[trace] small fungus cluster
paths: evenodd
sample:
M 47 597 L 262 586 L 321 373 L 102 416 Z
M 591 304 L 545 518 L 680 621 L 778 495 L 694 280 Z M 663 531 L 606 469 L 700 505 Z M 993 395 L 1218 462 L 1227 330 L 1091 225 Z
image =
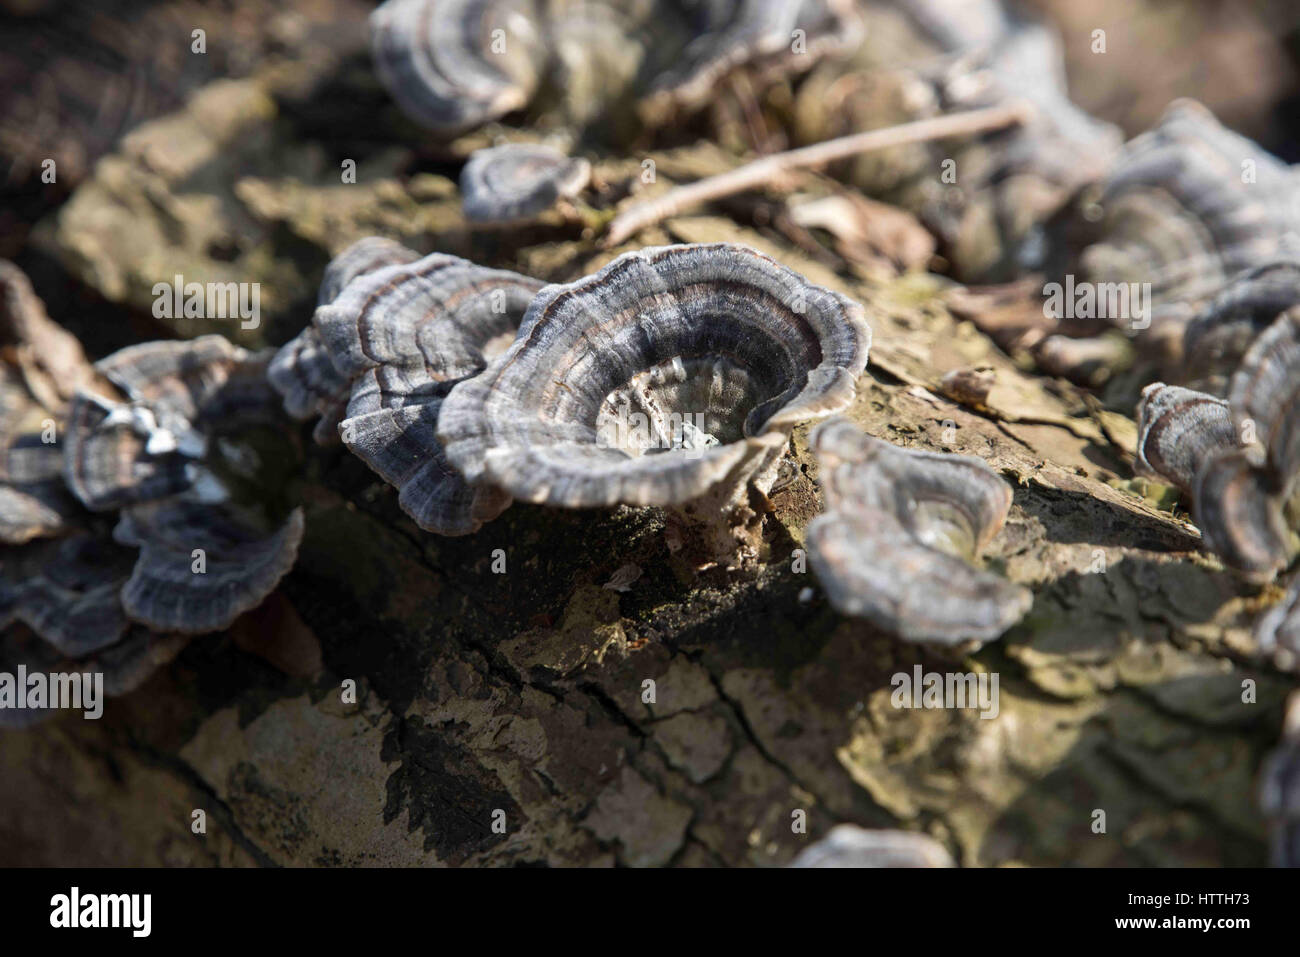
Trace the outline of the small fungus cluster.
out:
M 747 64 L 785 73 L 807 70 L 823 56 L 852 50 L 861 39 L 861 23 L 851 0 L 737 0 L 700 4 L 682 0 L 655 0 L 651 3 L 625 4 L 602 0 L 577 4 L 547 0 L 387 0 L 371 16 L 372 55 L 378 76 L 407 115 L 429 129 L 448 134 L 465 131 L 524 108 L 550 89 L 556 97 L 582 90 L 604 105 L 590 111 L 605 114 L 617 101 L 641 102 L 646 117 L 703 106 L 726 74 Z M 644 50 L 643 70 L 624 73 L 624 64 L 605 62 L 610 50 L 626 50 L 636 46 Z
M 4 410 L 4 472 L 0 476 L 0 524 L 6 544 L 0 555 L 0 666 L 103 672 L 108 694 L 126 694 L 182 648 L 188 636 L 224 629 L 239 615 L 261 603 L 292 565 L 304 527 L 301 509 L 277 508 L 255 445 L 246 444 L 248 430 L 275 424 L 277 410 L 266 377 L 266 361 L 211 335 L 188 342 L 153 342 L 124 349 L 91 366 L 72 337 L 49 320 L 22 273 L 0 262 L 4 307 L 0 325 L 14 344 L 0 369 Z M 41 712 L 5 710 L 0 715 L 20 721 L 41 717 Z M 31 358 L 63 364 L 57 378 Z

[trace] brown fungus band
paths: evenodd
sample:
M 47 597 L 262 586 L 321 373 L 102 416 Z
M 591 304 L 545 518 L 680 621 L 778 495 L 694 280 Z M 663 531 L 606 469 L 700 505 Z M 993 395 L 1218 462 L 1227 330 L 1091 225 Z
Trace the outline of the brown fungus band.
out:
M 349 399 L 338 430 L 346 446 L 399 492 L 399 505 L 423 529 L 446 535 L 469 534 L 509 506 L 510 498 L 492 486 L 465 482 L 447 461 L 434 431 L 443 399 L 455 384 L 478 373 L 512 342 L 529 302 L 544 284 L 512 272 L 489 269 L 450 255 L 434 254 L 418 260 L 366 273 L 353 280 L 333 302 L 318 308 L 313 321 L 318 343 L 341 379 L 349 383 Z
M 834 420 L 815 429 L 811 440 L 820 468 L 826 511 L 808 526 L 809 558 L 833 606 L 843 614 L 864 618 L 883 630 L 910 641 L 956 645 L 994 640 L 1023 617 L 1033 601 L 1031 592 L 973 564 L 1004 524 L 1012 499 L 1010 487 L 984 463 L 972 457 L 903 449 L 866 435 L 846 420 Z
M 493 484 L 520 500 L 572 508 L 626 505 L 670 507 L 684 524 L 705 531 L 705 550 L 728 558 L 753 556 L 756 517 L 745 504 L 751 482 L 761 492 L 770 487 L 793 425 L 840 411 L 853 400 L 856 378 L 864 370 L 871 338 L 861 305 L 809 281 L 747 246 L 716 244 L 650 248 L 622 255 L 591 277 L 545 288 L 530 305 L 514 345 L 483 373 L 458 385 L 443 404 L 437 428 L 452 464 L 471 481 Z

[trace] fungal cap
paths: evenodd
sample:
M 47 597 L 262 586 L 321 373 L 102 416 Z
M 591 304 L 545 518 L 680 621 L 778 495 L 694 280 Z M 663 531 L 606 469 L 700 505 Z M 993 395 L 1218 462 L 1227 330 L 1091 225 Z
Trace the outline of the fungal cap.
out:
M 1082 267 L 1090 281 L 1148 281 L 1159 304 L 1195 304 L 1209 299 L 1231 276 L 1274 259 L 1285 250 L 1285 236 L 1300 226 L 1289 195 L 1295 188 L 1286 166 L 1254 143 L 1224 128 L 1205 107 L 1192 101 L 1180 100 L 1172 104 L 1155 127 L 1128 142 L 1106 181 L 1101 203 L 1105 213 L 1103 240 L 1083 252 Z M 1246 184 L 1240 174 L 1243 156 L 1256 160 L 1256 182 Z M 1174 308 L 1164 315 L 1187 322 L 1193 314 Z
M 351 394 L 337 430 L 345 445 L 398 491 L 400 507 L 423 529 L 446 535 L 470 534 L 510 505 L 510 497 L 480 482 L 466 483 L 447 461 L 434 430 L 443 397 L 457 382 L 477 374 L 513 340 L 528 305 L 543 283 L 515 273 L 485 268 L 453 256 L 435 254 L 412 263 L 383 269 L 355 279 L 333 304 L 318 309 L 315 319 L 323 347 L 351 384 Z
M 523 500 L 567 507 L 683 504 L 723 485 L 740 487 L 779 455 L 794 424 L 839 412 L 853 400 L 856 379 L 865 367 L 871 335 L 861 306 L 802 277 L 750 248 L 729 244 L 653 247 L 621 255 L 593 276 L 545 289 L 532 301 L 513 346 L 483 373 L 454 387 L 439 413 L 438 432 L 452 464 L 471 482 L 486 481 Z
M 267 379 L 280 396 L 286 413 L 296 419 L 304 420 L 316 415 L 333 420 L 317 439 L 321 445 L 337 439 L 335 430 L 350 390 L 351 380 L 337 370 L 315 327 L 309 325 L 276 353 L 268 366 Z M 353 280 L 386 267 L 410 263 L 420 258 L 419 254 L 392 240 L 381 237 L 366 237 L 348 246 L 326 266 L 318 294 L 317 307 L 332 303 Z
M 118 642 L 128 626 L 117 594 L 130 566 L 130 553 L 83 531 L 66 537 L 30 546 L 8 563 L 0 587 L 0 606 L 8 609 L 3 617 L 25 624 L 61 655 L 77 659 Z
M 229 626 L 238 616 L 263 602 L 295 562 L 304 527 L 303 511 L 296 507 L 285 522 L 268 534 L 236 508 L 194 503 L 181 497 L 124 508 L 113 536 L 119 543 L 141 549 L 137 561 L 120 594 L 123 607 L 130 618 L 158 631 L 196 634 L 220 630 Z M 202 549 L 203 571 L 196 572 L 197 550 Z
M 1292 546 L 1281 504 L 1264 471 L 1256 448 L 1239 448 L 1214 456 L 1199 469 L 1192 491 L 1194 521 L 1201 531 L 1205 545 L 1222 559 L 1224 564 L 1252 582 L 1263 583 L 1270 581 L 1291 562 Z
M 810 442 L 820 464 L 827 511 L 808 525 L 809 558 L 833 606 L 843 614 L 867 619 L 880 628 L 910 641 L 956 645 L 993 640 L 1022 618 L 1033 602 L 1031 592 L 971 563 L 1002 526 L 1011 503 L 1011 489 L 987 465 L 971 457 L 905 450 L 866 436 L 845 420 L 833 420 L 815 429 Z
M 1232 278 L 1214 298 L 1194 317 L 1185 330 L 1183 348 L 1189 374 L 1202 389 L 1217 394 L 1225 394 L 1229 377 L 1237 370 L 1245 354 L 1258 335 L 1286 311 L 1300 305 L 1300 260 L 1284 258 L 1245 271 Z
M 476 151 L 463 168 L 460 178 L 464 215 L 470 222 L 504 224 L 530 220 L 552 208 L 559 200 L 575 198 L 586 186 L 591 176 L 590 162 L 581 158 L 571 158 L 548 147 L 532 144 L 507 144 Z
M 430 129 L 451 134 L 474 127 L 525 106 L 536 87 L 541 38 L 533 5 L 525 0 L 387 0 L 370 15 L 372 57 L 379 79 L 409 117 Z
M 924 834 L 897 830 L 874 830 L 843 823 L 832 828 L 827 835 L 802 851 L 791 863 L 792 868 L 949 868 L 955 865 L 948 851 L 938 842 Z
M 1263 448 L 1274 485 L 1278 493 L 1286 493 L 1300 476 L 1300 306 L 1286 312 L 1261 334 L 1247 352 L 1231 382 L 1229 401 L 1239 430 L 1251 434 Z
M 352 280 L 385 267 L 410 263 L 420 258 L 419 254 L 398 242 L 385 237 L 371 236 L 358 240 L 347 247 L 330 261 L 324 271 L 318 292 L 317 305 L 323 305 L 334 301 Z
M 699 107 L 715 94 L 719 82 L 730 72 L 751 64 L 791 73 L 809 69 L 825 56 L 845 54 L 861 43 L 863 24 L 850 0 L 742 0 L 731 4 L 702 6 L 703 19 L 696 27 L 697 37 L 682 53 L 679 63 L 655 79 L 648 100 L 653 108 L 662 110 L 665 105 Z M 794 52 L 795 37 L 803 37 L 802 49 Z
M 1227 401 L 1183 387 L 1154 383 L 1144 388 L 1138 408 L 1137 472 L 1173 485 L 1186 492 L 1192 491 L 1199 470 L 1210 458 L 1237 447 L 1237 435 Z
M 87 508 L 98 511 L 178 493 L 191 486 L 195 475 L 189 466 L 206 455 L 209 431 L 273 420 L 273 394 L 266 380 L 266 356 L 252 355 L 214 334 L 187 341 L 150 342 L 120 350 L 96 364 L 96 369 L 128 397 L 124 402 L 82 390 L 70 405 L 63 473 L 68 486 Z
M 312 322 L 335 368 L 350 383 L 366 371 L 380 367 L 403 368 L 425 365 L 429 378 L 437 382 L 453 382 L 482 370 L 485 349 L 503 337 L 513 338 L 520 316 L 543 283 L 510 271 L 490 269 L 447 254 L 435 253 L 408 264 L 393 265 L 358 277 L 347 286 L 334 302 L 316 309 Z
M 468 484 L 450 464 L 436 436 L 435 429 L 441 400 L 436 398 L 423 403 L 414 403 L 397 407 L 383 407 L 347 417 L 340 428 L 346 445 L 390 485 L 399 490 L 398 505 L 422 529 L 446 536 L 469 535 L 502 513 L 511 503 L 510 496 L 490 486 Z M 359 388 L 366 388 L 365 381 L 377 375 L 373 370 L 363 376 Z
M 173 431 L 159 424 L 148 406 L 112 402 L 88 393 L 81 393 L 72 400 L 67 423 L 69 439 L 64 459 L 66 485 L 86 507 L 96 511 L 115 509 L 131 503 L 169 496 L 185 490 L 192 482 L 187 466 L 202 454 L 207 443 L 185 424 L 183 434 L 191 448 L 189 455 L 182 453 Z

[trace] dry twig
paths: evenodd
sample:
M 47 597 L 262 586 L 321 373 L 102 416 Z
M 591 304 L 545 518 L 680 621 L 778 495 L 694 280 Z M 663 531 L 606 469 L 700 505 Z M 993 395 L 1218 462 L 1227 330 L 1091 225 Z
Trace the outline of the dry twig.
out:
M 764 157 L 736 169 L 673 189 L 661 196 L 629 207 L 612 220 L 602 245 L 607 248 L 617 245 L 644 228 L 701 204 L 767 184 L 778 175 L 796 169 L 816 168 L 854 155 L 895 146 L 938 139 L 971 135 L 1024 123 L 1029 119 L 1033 109 L 1023 101 L 1006 105 L 952 114 L 859 133 Z

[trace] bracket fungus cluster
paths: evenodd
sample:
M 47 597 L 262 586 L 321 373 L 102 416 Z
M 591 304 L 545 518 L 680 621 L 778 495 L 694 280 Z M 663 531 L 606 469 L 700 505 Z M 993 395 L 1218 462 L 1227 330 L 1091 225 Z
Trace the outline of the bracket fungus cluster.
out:
M 826 511 L 811 522 L 807 531 L 810 561 L 833 606 L 844 615 L 864 618 L 883 630 L 909 641 L 950 645 L 991 641 L 1025 616 L 1032 603 L 1032 593 L 973 563 L 1002 527 L 1013 499 L 1010 486 L 978 458 L 904 449 L 866 435 L 846 420 L 833 420 L 815 428 L 810 441 L 818 461 Z
M 1209 110 L 1192 100 L 1179 100 L 1169 107 L 1156 126 L 1129 141 L 1100 188 L 1095 238 L 1079 255 L 1080 278 L 1096 283 L 1150 283 L 1153 332 L 1170 323 L 1180 334 L 1198 309 L 1241 271 L 1266 264 L 1284 254 L 1293 236 L 1300 235 L 1300 183 L 1290 168 L 1253 142 L 1222 126 Z M 1106 316 L 1118 325 L 1130 316 Z
M 310 324 L 278 351 L 268 366 L 268 380 L 281 397 L 285 412 L 296 419 L 318 418 L 314 436 L 319 445 L 337 441 L 337 427 L 343 416 L 351 388 L 351 381 L 336 369 L 315 327 Z M 394 241 L 381 237 L 367 237 L 353 243 L 331 261 L 324 272 L 317 299 L 317 308 L 332 302 L 353 279 L 388 266 L 410 263 L 419 258 L 419 254 Z
M 1296 544 L 1287 518 L 1300 469 L 1300 311 L 1287 312 L 1256 338 L 1233 377 L 1227 400 L 1159 382 L 1145 388 L 1139 408 L 1138 471 L 1173 484 L 1191 497 L 1193 515 L 1208 548 L 1218 554 L 1227 566 L 1253 582 L 1269 582 L 1292 561 Z
M 434 431 L 444 397 L 457 382 L 477 374 L 513 341 L 525 310 L 543 283 L 511 272 L 486 268 L 456 257 L 437 253 L 419 259 L 412 253 L 379 268 L 356 268 L 345 284 L 337 268 L 310 327 L 278 352 L 268 373 L 290 413 L 304 418 L 314 412 L 324 415 L 320 422 L 335 425 L 346 446 L 399 492 L 399 505 L 421 528 L 446 536 L 472 533 L 507 507 L 511 499 L 496 488 L 466 483 L 446 459 Z M 357 246 L 369 243 L 373 251 L 382 240 L 363 240 L 334 260 L 360 262 Z
M 756 555 L 761 515 L 751 500 L 770 489 L 794 424 L 835 413 L 849 405 L 866 362 L 871 338 L 862 307 L 746 247 L 729 244 L 652 247 L 622 255 L 595 274 L 569 284 L 546 286 L 529 306 L 515 343 L 482 373 L 452 388 L 440 412 L 437 431 L 451 462 L 471 483 L 494 486 L 517 499 L 562 507 L 661 506 L 670 510 L 674 529 L 686 532 L 710 558 L 742 562 Z
M 698 107 L 714 95 L 719 82 L 731 71 L 754 63 L 760 70 L 803 71 L 823 57 L 841 55 L 854 49 L 862 39 L 862 23 L 851 0 L 733 0 L 696 5 L 692 30 L 694 38 L 681 53 L 676 62 L 652 81 L 646 98 L 649 112 L 668 102 L 675 106 Z
M 274 422 L 274 395 L 265 380 L 266 361 L 211 335 L 188 342 L 155 342 L 126 348 L 90 366 L 75 339 L 51 322 L 19 272 L 0 270 L 5 286 L 5 329 L 16 330 L 16 342 L 3 365 L 6 452 L 0 494 L 6 532 L 22 524 L 9 507 L 39 479 L 52 520 L 26 524 L 0 551 L 0 665 L 50 670 L 102 672 L 108 695 L 126 694 L 177 653 L 190 635 L 219 630 L 262 601 L 294 562 L 303 527 L 301 509 L 278 512 L 255 446 L 246 443 L 246 430 Z M 36 368 L 19 373 L 24 355 L 38 355 L 44 363 L 64 363 L 61 373 L 38 381 Z M 4 710 L 4 719 L 25 722 L 42 714 Z M 22 393 L 14 380 L 40 383 Z
M 5 553 L 0 568 L 0 673 L 15 674 L 23 667 L 30 674 L 101 673 L 104 693 L 112 697 L 123 696 L 141 685 L 159 667 L 172 660 L 190 639 L 187 635 L 158 633 L 127 619 L 119 594 L 130 574 L 134 555 L 96 530 L 84 527 Z M 49 715 L 50 709 L 38 705 L 25 708 L 0 708 L 0 729 L 26 727 Z
M 548 147 L 534 144 L 506 144 L 474 152 L 463 169 L 459 180 L 466 220 L 482 224 L 509 224 L 532 219 L 555 206 L 557 202 L 575 197 L 587 186 L 592 168 L 586 159 L 569 157 Z
M 832 828 L 827 835 L 804 850 L 789 865 L 796 868 L 952 868 L 955 864 L 943 845 L 926 835 L 909 831 L 868 829 L 849 824 L 841 824 Z
M 1010 177 L 1032 174 L 1042 183 L 1053 184 L 1049 201 L 1054 208 L 1067 198 L 1065 194 L 1101 177 L 1122 145 L 1122 135 L 1115 126 L 1092 117 L 1071 101 L 1067 88 L 1061 39 L 1051 26 L 1011 14 L 999 0 L 937 4 L 926 0 L 905 0 L 900 5 L 940 47 L 952 53 L 949 65 L 939 78 L 940 98 L 946 109 L 967 109 L 995 104 L 1016 98 L 1025 100 L 1035 107 L 1027 123 L 1002 135 L 997 160 L 997 176 Z M 1034 204 L 1034 192 L 1015 188 L 1007 198 Z
M 274 398 L 265 378 L 266 358 L 249 354 L 217 335 L 184 342 L 154 342 L 126 348 L 96 363 L 96 370 L 109 385 L 98 391 L 84 390 L 73 399 L 65 452 L 65 481 L 88 510 L 121 510 L 113 539 L 140 552 L 120 595 L 128 618 L 160 631 L 196 634 L 219 630 L 262 601 L 294 563 L 304 524 L 300 508 L 274 515 L 274 497 L 257 447 L 243 442 L 242 431 L 273 422 Z
M 427 128 L 446 134 L 463 132 L 526 107 L 538 99 L 561 98 L 576 92 L 601 100 L 604 106 L 579 109 L 578 114 L 602 115 L 617 101 L 643 99 L 645 116 L 665 118 L 674 110 L 704 106 L 723 76 L 743 66 L 786 72 L 807 70 L 823 56 L 854 48 L 861 38 L 861 22 L 851 0 L 726 0 L 701 4 L 685 0 L 654 0 L 630 5 L 609 0 L 586 0 L 578 4 L 548 0 L 388 0 L 371 15 L 372 54 L 379 77 L 406 114 Z M 625 65 L 600 62 L 610 47 L 640 52 L 629 57 L 639 68 L 628 72 Z
M 1284 313 L 1300 306 L 1300 259 L 1282 258 L 1239 273 L 1203 308 L 1187 326 L 1183 341 L 1185 381 L 1199 390 L 1218 395 L 1226 394 L 1231 376 L 1239 366 L 1253 342 Z

